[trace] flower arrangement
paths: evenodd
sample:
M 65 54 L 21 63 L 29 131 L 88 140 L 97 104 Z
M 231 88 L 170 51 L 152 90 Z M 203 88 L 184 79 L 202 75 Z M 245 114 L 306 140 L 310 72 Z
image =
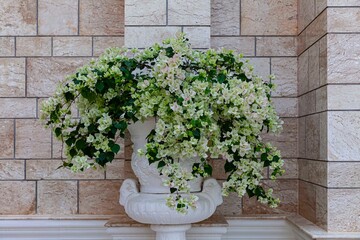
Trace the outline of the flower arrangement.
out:
M 250 197 L 256 196 L 259 201 L 275 208 L 280 200 L 273 197 L 271 189 L 265 190 L 261 185 L 264 167 L 270 167 L 272 180 L 282 173 L 283 162 L 278 151 L 268 143 L 262 142 L 261 135 L 264 131 L 279 132 L 282 123 L 271 104 L 271 91 L 275 88 L 271 81 L 265 81 L 254 74 L 252 66 L 243 57 L 228 50 L 214 50 L 200 51 L 191 49 L 188 41 L 182 33 L 177 38 L 165 40 L 162 45 L 157 44 L 143 50 L 119 48 L 108 49 L 100 58 L 81 68 L 58 86 L 55 95 L 47 100 L 42 107 L 42 117 L 58 139 L 66 144 L 66 159 L 62 165 L 76 172 L 99 166 L 104 166 L 113 160 L 120 147 L 116 142 L 118 137 L 123 137 L 129 123 L 144 120 L 150 117 L 157 117 L 156 126 L 147 138 L 146 151 L 142 152 L 147 158 L 150 164 L 156 164 L 165 186 L 170 187 L 166 205 L 184 213 L 190 207 L 195 207 L 196 197 L 189 193 L 189 181 L 198 176 L 206 177 L 212 175 L 212 168 L 208 161 L 209 158 L 221 158 L 225 160 L 224 169 L 228 174 L 228 179 L 223 183 L 223 196 L 235 191 L 240 197 L 247 193 Z M 190 159 L 195 157 L 200 158 L 193 166 L 192 171 L 185 170 L 179 163 L 179 159 Z M 72 118 L 72 107 L 75 103 L 81 118 Z

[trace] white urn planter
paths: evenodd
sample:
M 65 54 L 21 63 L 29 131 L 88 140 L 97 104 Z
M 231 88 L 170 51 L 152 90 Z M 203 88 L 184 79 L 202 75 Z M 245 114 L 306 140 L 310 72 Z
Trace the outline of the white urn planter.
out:
M 169 194 L 169 188 L 164 186 L 155 165 L 149 165 L 148 161 L 145 156 L 138 156 L 138 149 L 145 149 L 146 139 L 151 130 L 155 128 L 156 123 L 154 118 L 150 118 L 143 122 L 139 121 L 133 124 L 128 127 L 131 135 L 131 139 L 133 143 L 132 168 L 140 183 L 140 190 L 137 186 L 137 181 L 133 179 L 126 179 L 123 183 L 120 189 L 120 204 L 123 205 L 128 216 L 137 221 L 142 223 L 151 224 L 151 229 L 156 232 L 156 240 L 186 240 L 186 231 L 191 228 L 191 223 L 199 222 L 208 218 L 215 212 L 217 206 L 222 203 L 221 188 L 215 179 L 209 178 L 204 181 L 200 177 L 191 183 L 191 192 L 199 198 L 194 209 L 189 209 L 187 214 L 181 214 L 174 210 L 166 206 L 166 198 Z M 193 163 L 190 161 L 184 161 L 183 166 L 191 168 Z

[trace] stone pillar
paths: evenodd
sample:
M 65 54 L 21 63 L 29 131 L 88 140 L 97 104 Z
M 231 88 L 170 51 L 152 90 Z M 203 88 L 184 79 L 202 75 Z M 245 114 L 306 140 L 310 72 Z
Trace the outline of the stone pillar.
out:
M 299 36 L 299 80 L 300 150 L 301 160 L 299 161 L 300 195 L 300 214 L 327 230 L 331 232 L 360 232 L 359 210 L 360 198 L 360 76 L 360 30 L 359 26 L 360 6 L 359 1 L 314 1 L 314 5 L 309 7 L 308 1 L 299 1 L 299 21 L 304 27 Z
M 125 46 L 132 48 L 144 48 L 149 46 L 156 42 L 161 42 L 164 38 L 174 37 L 177 32 L 185 32 L 190 40 L 193 48 L 210 48 L 210 18 L 211 0 L 196 0 L 198 1 L 189 0 L 125 0 Z

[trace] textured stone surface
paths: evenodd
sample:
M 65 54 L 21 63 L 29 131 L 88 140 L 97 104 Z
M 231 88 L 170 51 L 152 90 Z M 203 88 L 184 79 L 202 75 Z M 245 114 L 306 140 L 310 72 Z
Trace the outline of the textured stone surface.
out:
M 320 155 L 320 150 L 319 152 L 320 144 L 320 116 L 319 114 L 315 114 L 306 117 L 306 154 L 307 158 L 314 159 L 319 159 Z
M 197 1 L 187 0 L 172 0 L 168 2 L 168 24 L 171 25 L 210 25 L 210 20 L 211 0 L 201 0 Z
M 75 70 L 89 61 L 87 58 L 30 58 L 27 62 L 27 71 L 28 75 L 27 82 L 27 86 L 28 96 L 35 97 L 46 97 L 51 95 L 55 92 L 56 85 L 59 81 L 64 80 L 67 75 L 75 73 Z
M 328 167 L 328 186 L 334 188 L 359 188 L 360 186 L 360 174 L 359 176 L 360 168 L 360 162 L 352 162 L 354 163 L 346 162 L 343 163 L 339 162 L 329 162 Z
M 219 206 L 218 207 L 216 211 L 222 215 L 225 216 L 240 216 L 242 213 L 242 198 L 239 198 L 237 194 L 235 193 L 230 193 L 229 196 L 225 197 L 223 197 L 223 203 Z M 224 181 L 218 181 L 221 187 Z
M 360 231 L 360 223 L 359 219 L 360 211 L 359 205 L 360 199 L 360 189 L 328 189 L 328 230 L 338 232 L 356 232 Z
M 104 170 L 100 168 L 97 170 L 89 169 L 84 172 L 77 173 L 73 173 L 71 170 L 63 168 L 58 168 L 63 165 L 61 160 L 50 159 L 52 160 L 26 160 L 26 175 L 27 179 L 31 180 L 50 179 L 104 179 Z
M 0 180 L 19 180 L 24 179 L 24 160 L 0 160 Z
M 327 69 L 328 62 L 327 55 L 328 55 L 327 50 L 327 39 L 328 35 L 327 35 L 320 39 L 319 45 L 320 43 L 319 61 L 319 65 L 320 71 L 319 69 L 320 86 L 326 85 L 327 81 L 328 74 Z
M 153 45 L 154 43 L 161 42 L 165 39 L 171 37 L 175 37 L 176 33 L 181 31 L 181 27 L 126 27 L 125 30 L 125 46 L 129 48 L 144 48 Z
M 316 112 L 316 91 L 311 91 L 306 94 L 299 97 L 299 116 L 302 116 L 314 113 Z
M 144 1 L 140 0 L 125 0 L 125 25 L 166 25 L 166 2 L 163 0 Z
M 0 52 L 0 56 L 14 56 L 15 54 L 15 38 L 13 37 L 0 37 L 0 47 L 1 45 Z
M 56 56 L 91 56 L 92 54 L 92 38 L 90 37 L 54 37 L 53 40 L 53 55 Z
M 297 51 L 296 38 L 294 37 L 257 37 L 256 40 L 257 41 L 256 46 L 256 55 L 259 56 L 297 56 Z M 272 46 L 271 48 L 268 46 Z
M 328 112 L 323 112 L 321 113 L 320 114 L 320 159 L 323 160 L 328 160 L 328 120 Z
M 319 185 L 324 186 L 322 187 L 327 187 L 328 174 L 327 173 L 328 171 L 327 162 L 314 160 L 299 159 L 299 179 Z
M 306 117 L 300 117 L 298 120 L 299 123 L 298 128 L 298 135 L 299 143 L 298 141 L 299 151 L 299 155 L 297 156 L 305 158 L 306 156 Z
M 268 81 L 269 80 L 270 70 L 270 58 L 249 58 L 250 62 L 250 64 L 254 66 L 254 73 L 259 76 L 263 79 Z
M 51 38 L 49 37 L 18 37 L 16 40 L 16 55 L 19 56 L 51 56 Z
M 59 215 L 75 214 L 77 211 L 77 181 L 38 181 L 37 204 L 37 213 L 44 215 L 50 215 L 54 216 Z
M 43 124 L 39 120 L 25 119 L 17 119 L 16 122 L 16 131 L 15 150 L 15 154 L 16 158 L 51 158 L 51 135 L 49 129 L 45 129 Z
M 270 140 L 278 142 L 297 142 L 298 134 L 298 119 L 296 118 L 283 118 L 283 129 L 281 133 L 275 135 L 270 133 L 263 134 L 263 140 L 268 141 L 266 140 Z
M 328 91 L 328 109 L 331 110 L 343 110 L 360 109 L 360 107 L 356 99 L 360 99 L 360 85 L 330 85 L 327 87 Z
M 254 56 L 255 54 L 255 38 L 253 37 L 212 37 L 211 40 L 211 47 L 214 48 L 222 48 L 231 49 L 246 56 Z
M 1 0 L 0 17 L 0 35 L 32 35 L 36 34 L 36 16 L 37 12 L 36 7 L 36 0 L 20 0 L 16 1 L 8 0 Z
M 126 169 L 125 166 L 125 160 L 121 159 L 122 160 L 114 160 L 106 166 L 106 179 L 125 179 L 125 172 L 130 170 L 132 169 Z
M 318 40 L 322 37 L 327 33 L 327 11 L 324 11 L 310 24 L 306 30 L 306 42 L 305 46 L 306 48 L 309 47 Z
M 299 0 L 298 3 L 298 31 L 301 32 L 315 17 L 315 5 L 314 7 L 315 1 L 311 0 L 312 1 L 306 0 Z
M 225 160 L 221 159 L 212 159 L 209 161 L 213 169 L 212 177 L 213 177 L 218 180 L 226 180 L 228 176 L 227 172 L 226 174 L 224 168 Z
M 36 116 L 36 99 L 22 98 L 0 98 L 0 118 L 35 118 Z
M 297 34 L 297 0 L 270 0 L 266 1 L 248 0 L 242 0 L 241 3 L 241 35 L 295 35 Z
M 94 56 L 98 56 L 102 54 L 105 50 L 106 49 L 110 47 L 122 47 L 124 44 L 124 38 L 122 37 L 94 37 L 93 42 L 93 52 Z
M 280 180 L 274 181 L 266 180 L 262 183 L 264 183 L 265 188 L 269 187 L 273 188 L 274 192 L 274 196 L 279 197 L 281 202 L 277 208 L 271 208 L 256 201 L 255 197 L 250 199 L 247 197 L 243 197 L 243 214 L 279 214 L 292 213 L 296 213 L 298 208 L 298 180 Z
M 124 0 L 87 0 L 85 1 L 80 1 L 80 35 L 122 35 L 124 32 Z
M 328 7 L 329 6 L 360 6 L 360 1 L 358 0 L 327 0 Z
M 12 158 L 14 155 L 14 121 L 12 120 L 0 120 L 0 143 L 1 141 L 0 148 L 0 158 Z
M 76 35 L 78 32 L 78 2 L 73 0 L 38 0 L 38 15 L 39 13 L 38 22 L 39 26 L 38 28 L 39 34 L 46 35 Z
M 309 89 L 310 91 L 314 89 L 319 87 L 320 83 L 320 72 L 319 57 L 320 53 L 319 42 L 316 42 L 314 45 L 309 48 L 308 62 L 309 68 Z
M 212 0 L 211 5 L 212 9 L 211 10 L 211 35 L 240 35 L 240 0 L 230 0 L 226 1 L 220 0 Z
M 184 33 L 186 33 L 187 37 L 189 40 L 193 48 L 210 48 L 210 27 L 184 27 L 183 30 Z
M 358 83 L 360 75 L 360 70 L 358 66 L 360 59 L 360 34 L 329 34 L 327 39 L 328 43 L 328 65 L 327 69 L 328 73 L 328 83 Z
M 1 58 L 0 61 L 0 97 L 21 97 L 25 96 L 25 59 L 19 58 Z
M 308 63 L 309 53 L 310 52 L 306 51 L 298 57 L 298 94 L 301 95 L 309 91 L 309 68 Z
M 35 182 L 31 181 L 0 181 L 0 188 L 3 194 L 0 198 L 0 215 L 22 215 L 35 214 Z
M 297 117 L 298 113 L 298 102 L 297 98 L 273 98 L 272 100 L 275 106 L 277 112 L 280 117 Z
M 327 6 L 327 2 L 329 1 L 325 0 L 315 0 L 315 14 L 316 16 L 320 14 Z
M 316 221 L 316 190 L 314 185 L 300 180 L 299 183 L 299 214 L 306 218 L 307 219 L 315 223 Z
M 119 190 L 121 185 L 121 181 L 80 181 L 79 190 L 79 214 L 94 214 L 103 215 L 101 214 L 109 215 L 124 214 L 124 209 L 120 206 L 119 201 Z
M 330 8 L 327 10 L 328 14 L 327 22 L 328 26 L 328 31 L 331 32 L 359 32 L 360 28 L 359 24 L 353 24 L 360 21 L 360 9 L 358 8 Z
M 284 159 L 284 163 L 283 168 L 285 171 L 285 173 L 281 176 L 277 177 L 280 179 L 297 179 L 298 177 L 298 160 L 296 159 Z
M 318 89 L 316 89 L 316 112 L 319 112 L 324 111 L 328 109 L 328 105 L 329 101 L 327 97 L 328 93 L 328 88 L 333 86 L 325 86 Z M 331 96 L 330 99 L 332 98 L 331 94 L 328 95 Z
M 328 112 L 328 141 L 329 145 L 328 154 L 329 154 L 328 159 L 331 161 L 359 161 L 360 159 L 359 151 L 360 139 L 360 112 L 342 111 L 344 112 Z
M 272 58 L 271 63 L 271 73 L 275 75 L 275 78 L 274 83 L 278 86 L 273 94 L 273 96 L 293 97 L 297 96 L 297 59 L 295 58 Z

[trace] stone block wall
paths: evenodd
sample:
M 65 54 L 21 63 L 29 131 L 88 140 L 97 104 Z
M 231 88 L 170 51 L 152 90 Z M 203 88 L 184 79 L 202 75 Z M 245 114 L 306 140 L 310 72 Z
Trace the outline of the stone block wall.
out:
M 269 169 L 266 173 L 267 179 L 263 180 L 265 185 L 273 187 L 276 194 L 281 200 L 280 208 L 272 209 L 258 203 L 253 199 L 244 197 L 240 204 L 235 195 L 224 199 L 225 203 L 221 208 L 225 215 L 258 214 L 272 214 L 297 213 L 298 209 L 298 122 L 297 73 L 297 0 L 258 1 L 254 0 L 231 0 L 227 1 L 217 0 L 212 0 L 211 25 L 211 48 L 218 48 L 223 47 L 236 50 L 250 60 L 255 67 L 256 72 L 265 79 L 271 74 L 276 74 L 275 82 L 278 86 L 276 92 L 273 93 L 275 106 L 284 123 L 284 131 L 278 136 L 264 136 L 264 139 L 270 141 L 281 150 L 285 163 L 286 174 L 276 181 L 268 180 Z M 226 179 L 223 173 L 217 173 L 218 179 Z M 219 168 L 221 172 L 220 162 L 214 162 Z
M 124 166 L 124 151 L 107 171 L 100 170 L 77 174 L 73 174 L 66 170 L 55 170 L 61 163 L 61 145 L 55 140 L 50 131 L 45 129 L 39 120 L 41 101 L 53 93 L 57 83 L 80 66 L 102 53 L 105 48 L 112 46 L 122 46 L 124 33 L 124 4 L 122 0 L 0 0 L 0 187 L 1 191 L 0 202 L 0 215 L 48 215 L 53 216 L 79 214 L 94 214 L 99 215 L 124 213 L 118 203 L 118 192 L 122 179 L 127 176 Z
M 359 64 L 360 60 L 359 43 L 359 31 L 360 1 L 348 1 L 332 0 L 324 1 L 318 0 L 309 5 L 309 0 L 299 1 L 299 75 L 299 127 L 300 145 L 299 176 L 300 180 L 299 191 L 299 213 L 305 217 L 328 231 L 343 232 L 353 232 L 360 231 L 359 211 L 358 206 L 360 200 L 359 155 L 360 134 L 359 107 Z

